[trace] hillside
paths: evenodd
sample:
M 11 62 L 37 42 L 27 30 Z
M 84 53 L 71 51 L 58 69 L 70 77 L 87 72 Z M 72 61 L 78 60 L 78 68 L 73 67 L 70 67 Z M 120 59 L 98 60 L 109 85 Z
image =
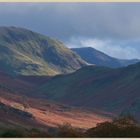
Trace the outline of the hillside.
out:
M 39 91 L 41 91 L 40 96 L 45 97 L 49 99 L 61 102 L 67 104 L 76 106 L 80 106 L 93 109 L 93 107 L 101 110 L 111 112 L 116 114 L 125 113 L 132 113 L 138 120 L 140 116 L 139 110 L 140 108 L 139 100 L 140 102 L 140 93 L 139 95 L 140 87 L 139 85 L 140 81 L 140 63 L 139 63 L 123 68 L 113 69 L 104 67 L 88 66 L 76 71 L 76 72 L 71 74 L 59 76 L 56 76 L 49 80 L 46 84 L 42 85 L 43 86 L 39 88 Z
M 4 71 L 12 74 L 33 75 L 53 75 L 63 73 L 68 73 L 78 69 L 83 66 L 87 63 L 81 59 L 78 55 L 69 49 L 65 47 L 65 45 L 61 42 L 57 40 L 31 31 L 26 29 L 14 27 L 0 27 L 0 71 Z
M 14 78 L 4 73 L 0 73 L 0 79 L 4 79 L 5 86 L 0 86 L 0 131 L 0 137 L 6 137 L 10 138 L 15 137 L 33 138 L 42 137 L 46 138 L 51 137 L 60 137 L 58 138 L 65 137 L 124 137 L 139 136 L 139 127 L 138 123 L 133 122 L 133 120 L 123 119 L 116 120 L 112 122 L 111 114 L 106 114 L 103 112 L 92 111 L 92 112 L 81 107 L 80 108 L 72 107 L 64 105 L 57 103 L 51 102 L 45 99 L 34 98 L 22 96 L 17 93 L 15 95 L 11 89 L 12 87 L 8 87 L 9 85 L 14 86 L 18 78 L 18 81 L 25 80 L 17 83 L 22 84 L 24 88 L 26 80 L 32 82 L 32 80 L 37 81 L 34 79 L 39 79 L 37 76 L 33 77 L 23 76 L 13 79 L 13 83 L 9 80 Z M 40 85 L 43 81 L 48 80 L 47 77 L 40 77 L 40 78 L 39 83 L 34 83 Z M 2 85 L 3 81 L 1 80 L 0 82 Z M 8 83 L 6 86 L 6 81 Z M 28 89 L 31 86 L 29 85 Z M 128 131 L 129 133 L 125 132 Z
M 50 101 L 47 99 L 41 98 L 41 96 L 39 96 L 39 92 L 37 90 L 42 84 L 48 81 L 48 77 L 36 76 L 22 76 L 14 77 L 1 72 L 0 75 L 0 112 L 2 117 L 0 117 L 0 128 L 2 122 L 6 122 L 4 124 L 9 124 L 8 120 L 9 121 L 13 121 L 17 116 L 19 120 L 15 121 L 15 124 L 14 122 L 10 125 L 11 127 L 18 123 L 20 127 L 25 126 L 25 128 L 27 128 L 29 123 L 30 128 L 35 128 L 37 127 L 42 129 L 50 127 L 57 127 L 64 124 L 69 123 L 73 126 L 79 128 L 86 129 L 91 127 L 96 126 L 97 123 L 103 122 L 111 119 L 113 115 L 107 112 L 97 111 L 99 110 L 91 111 L 86 109 L 68 106 L 69 105 L 62 104 L 58 102 Z M 8 112 L 14 116 L 12 117 L 6 114 L 7 110 L 9 110 Z M 3 113 L 3 108 L 1 108 L 5 105 L 6 105 L 6 109 Z M 31 121 L 29 118 L 28 120 L 28 115 L 32 114 Z M 26 122 L 26 117 L 27 115 L 27 120 L 32 123 L 30 123 Z M 7 116 L 4 120 L 3 116 Z M 8 125 L 6 126 L 8 127 L 10 126 Z M 24 116 L 25 113 L 25 118 Z M 90 120 L 90 125 L 89 123 Z M 1 106 L 2 103 L 2 107 Z
M 21 105 L 17 103 L 12 100 L 8 100 L 4 97 L 1 96 L 0 99 L 0 130 L 1 130 L 0 133 L 0 137 L 2 133 L 6 130 L 14 129 L 18 130 L 23 129 L 29 130 L 34 128 L 38 129 L 37 128 L 42 130 L 45 129 L 47 130 L 49 128 L 46 124 L 46 126 L 42 124 L 38 121 L 36 119 L 31 112 L 26 112 L 28 111 L 24 110 L 22 104 Z M 3 92 L 0 90 L 1 93 L 5 93 Z M 8 94 L 11 96 L 12 96 L 12 94 Z M 14 97 L 16 97 L 15 94 Z
M 113 68 L 122 67 L 132 64 L 139 62 L 139 60 L 137 59 L 126 60 L 114 58 L 115 57 L 111 57 L 106 54 L 91 47 L 84 47 L 80 48 L 74 48 L 70 49 L 72 50 L 78 54 L 80 56 L 81 56 L 82 59 L 91 64 L 94 64 L 98 66 L 104 66 Z

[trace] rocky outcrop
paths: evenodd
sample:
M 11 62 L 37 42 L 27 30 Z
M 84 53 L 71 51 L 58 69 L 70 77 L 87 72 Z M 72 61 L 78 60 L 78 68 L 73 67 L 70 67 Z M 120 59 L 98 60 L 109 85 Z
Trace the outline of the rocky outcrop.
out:
M 0 103 L 0 110 L 2 110 L 6 112 L 7 113 L 14 113 L 18 115 L 21 115 L 23 117 L 30 118 L 34 117 L 33 116 L 31 113 L 23 111 L 24 110 L 21 110 L 8 106 L 3 103 Z

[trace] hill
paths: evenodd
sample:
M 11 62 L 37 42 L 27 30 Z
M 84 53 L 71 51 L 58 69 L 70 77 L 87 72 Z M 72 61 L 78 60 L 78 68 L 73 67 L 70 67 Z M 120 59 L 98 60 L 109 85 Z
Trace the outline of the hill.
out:
M 78 54 L 80 56 L 81 56 L 82 59 L 91 64 L 94 64 L 98 66 L 104 66 L 113 68 L 122 67 L 132 64 L 139 62 L 140 60 L 136 59 L 127 60 L 123 59 L 119 59 L 112 57 L 111 57 L 106 54 L 91 47 L 83 47 L 81 48 L 74 48 L 70 49 L 72 50 Z
M 40 93 L 40 97 L 42 93 L 42 97 L 53 100 L 61 102 L 67 104 L 76 106 L 80 106 L 88 108 L 96 108 L 104 111 L 111 112 L 117 114 L 126 113 L 130 113 L 132 114 L 139 119 L 140 115 L 139 111 L 140 107 L 139 100 L 140 102 L 140 93 L 139 95 L 140 87 L 139 85 L 140 81 L 140 63 L 137 63 L 123 68 L 113 69 L 105 67 L 89 66 L 82 68 L 71 74 L 66 75 L 62 75 L 56 76 L 50 79 L 47 83 L 43 85 L 39 88 Z
M 0 71 L 4 71 L 12 74 L 33 75 L 53 75 L 63 73 L 68 73 L 78 69 L 87 64 L 86 63 L 86 62 L 81 59 L 78 55 L 69 49 L 65 47 L 65 45 L 61 42 L 55 39 L 53 39 L 44 35 L 22 28 L 14 27 L 0 27 Z
M 24 126 L 26 128 L 30 123 L 30 128 L 39 128 L 45 130 L 45 132 L 48 127 L 57 127 L 64 124 L 69 123 L 73 126 L 76 127 L 83 129 L 86 129 L 91 127 L 96 126 L 97 123 L 103 122 L 109 120 L 111 120 L 112 116 L 112 115 L 105 112 L 94 110 L 96 111 L 91 111 L 86 109 L 68 106 L 69 105 L 62 104 L 58 102 L 51 101 L 47 100 L 49 99 L 41 98 L 40 94 L 37 90 L 42 84 L 48 81 L 51 77 L 45 76 L 11 76 L 5 73 L 1 72 L 0 73 L 0 111 L 1 115 L 0 120 L 0 127 L 7 123 L 7 127 L 10 128 L 9 126 L 9 122 L 7 121 L 13 122 L 10 126 L 13 127 L 18 123 L 20 128 Z M 26 122 L 26 117 L 29 122 L 31 121 L 31 123 Z M 7 110 L 9 110 L 9 114 L 6 114 Z M 29 119 L 30 114 L 32 115 L 31 119 Z M 17 116 L 19 120 L 15 121 Z M 3 113 L 3 108 L 6 109 Z M 3 116 L 7 116 L 4 119 Z M 13 117 L 9 116 L 12 115 Z M 25 118 L 24 116 L 25 113 Z M 90 120 L 90 125 L 89 123 Z M 13 121 L 14 118 L 14 122 Z

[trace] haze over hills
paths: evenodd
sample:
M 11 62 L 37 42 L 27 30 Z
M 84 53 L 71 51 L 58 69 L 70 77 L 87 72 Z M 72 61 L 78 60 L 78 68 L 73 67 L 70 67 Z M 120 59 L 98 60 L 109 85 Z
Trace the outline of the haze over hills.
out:
M 75 51 L 79 56 L 81 56 L 82 59 L 91 64 L 94 64 L 98 66 L 105 66 L 113 68 L 122 67 L 132 64 L 139 62 L 140 60 L 136 59 L 124 60 L 126 59 L 119 59 L 112 57 L 109 56 L 102 52 L 95 49 L 91 47 L 82 47 L 80 48 L 72 48 L 71 50 Z
M 87 63 L 83 60 L 75 53 L 69 49 L 65 47 L 65 45 L 61 42 L 57 40 L 31 31 L 26 29 L 14 27 L 0 27 L 0 70 L 3 71 L 13 74 L 32 75 L 53 75 L 63 73 L 67 73 L 72 72 L 77 69 L 78 69 L 83 66 Z

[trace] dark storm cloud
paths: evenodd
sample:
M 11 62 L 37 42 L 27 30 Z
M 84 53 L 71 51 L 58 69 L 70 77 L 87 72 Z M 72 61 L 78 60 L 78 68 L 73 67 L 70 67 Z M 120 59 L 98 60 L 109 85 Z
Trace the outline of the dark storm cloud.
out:
M 132 52 L 137 52 L 140 40 L 140 3 L 41 3 L 0 3 L 0 25 L 12 25 L 16 26 L 25 27 L 44 34 L 57 38 L 66 42 L 69 44 L 73 44 L 73 38 L 78 38 L 80 41 L 92 39 L 96 40 L 96 43 L 93 43 L 94 45 L 99 43 L 100 42 L 111 42 L 111 46 L 113 49 L 113 43 L 117 43 L 118 48 L 120 48 L 124 45 L 121 44 L 129 44 L 125 48 L 131 47 L 129 46 L 130 42 L 139 42 L 133 44 L 138 44 L 134 46 L 135 51 Z M 135 53 L 129 55 L 125 58 L 132 58 L 129 56 L 135 56 Z M 105 46 L 102 46 L 104 53 Z M 93 42 L 92 40 L 88 42 Z M 133 48 L 129 49 L 130 50 Z M 97 42 L 98 39 L 98 43 Z
M 4 4 L 0 3 L 0 25 L 13 25 L 22 26 L 26 27 L 31 28 L 40 32 L 54 36 L 58 38 L 67 39 L 73 36 L 93 37 L 100 38 L 126 39 L 135 39 L 139 38 L 140 34 L 140 3 L 50 3 L 36 4 L 30 3 L 26 4 L 24 3 L 8 4 Z

